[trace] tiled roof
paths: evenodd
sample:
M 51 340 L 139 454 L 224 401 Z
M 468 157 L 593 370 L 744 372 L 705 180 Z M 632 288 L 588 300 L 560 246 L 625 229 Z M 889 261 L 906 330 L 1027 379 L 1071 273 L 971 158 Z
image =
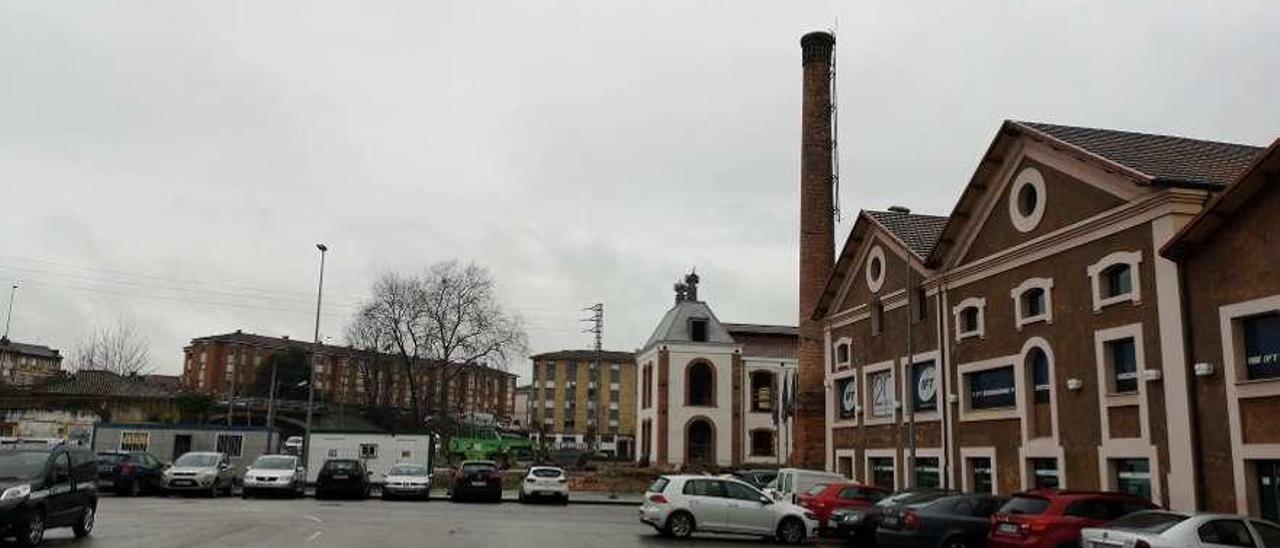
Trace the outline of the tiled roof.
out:
M 53 349 L 45 346 L 14 342 L 6 338 L 0 338 L 0 352 L 13 352 L 23 355 L 51 359 L 61 359 L 62 357 L 57 349 Z
M 542 353 L 530 356 L 530 359 L 537 360 L 558 360 L 591 361 L 595 359 L 597 353 L 593 350 L 563 350 Z M 635 356 L 632 352 L 609 351 L 601 350 L 601 361 L 613 363 L 627 363 L 634 362 Z
M 1015 122 L 1024 126 L 1146 175 L 1160 182 L 1175 184 L 1207 184 L 1223 186 L 1233 183 L 1264 149 L 1255 146 L 1201 140 L 1181 137 L 1030 122 Z
M 794 326 L 751 324 L 729 323 L 722 324 L 731 335 L 739 334 L 768 335 L 775 335 L 798 336 L 798 328 Z
M 908 246 L 913 253 L 920 257 L 927 257 L 935 245 L 948 219 L 947 217 L 890 211 L 883 211 L 863 210 L 869 217 L 894 235 Z
M 146 376 L 148 380 L 154 383 L 165 387 L 171 390 L 180 390 L 182 387 L 182 376 L 174 375 L 151 374 Z
M 40 392 L 51 394 L 83 396 L 99 396 L 145 398 L 160 398 L 174 395 L 176 391 L 140 375 L 122 376 L 112 372 L 101 370 L 84 370 L 67 375 L 63 379 L 54 380 L 40 388 Z
M 1174 236 L 1162 249 L 1162 254 L 1171 259 L 1180 260 L 1199 247 L 1208 244 L 1215 234 L 1229 225 L 1239 210 L 1250 206 L 1258 194 L 1269 189 L 1273 191 L 1280 189 L 1280 139 L 1276 139 L 1273 143 L 1241 177 L 1239 181 L 1214 196 L 1197 215 Z

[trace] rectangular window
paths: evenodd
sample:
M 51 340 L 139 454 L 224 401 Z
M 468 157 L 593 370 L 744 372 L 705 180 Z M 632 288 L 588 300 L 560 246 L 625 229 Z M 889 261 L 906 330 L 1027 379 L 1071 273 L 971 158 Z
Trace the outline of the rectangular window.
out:
M 123 431 L 120 436 L 119 451 L 144 452 L 148 451 L 149 445 L 149 432 L 143 431 Z
M 936 396 L 937 392 L 935 364 L 932 360 L 913 364 L 912 373 L 912 382 L 909 388 L 912 392 L 913 407 L 917 411 L 934 411 L 937 407 Z
M 894 414 L 894 395 L 893 382 L 889 372 L 886 371 L 872 374 L 868 378 L 872 393 L 871 417 L 883 417 L 892 417 Z
M 1016 392 L 1014 384 L 1014 371 L 1011 366 L 991 369 L 968 374 L 969 402 L 970 409 L 977 410 L 1016 407 Z
M 364 443 L 360 445 L 360 457 L 363 459 L 378 459 L 378 444 L 374 443 Z
M 1245 378 L 1250 380 L 1280 377 L 1280 311 L 1245 318 L 1240 321 L 1244 350 Z
M 1113 381 L 1112 386 L 1114 393 L 1127 393 L 1138 392 L 1138 379 L 1134 339 L 1132 337 L 1106 342 L 1111 364 Z
M 1115 475 L 1115 486 L 1118 491 L 1132 494 L 1147 499 L 1151 499 L 1151 487 L 1149 463 L 1148 459 L 1116 459 L 1112 461 Z
M 853 478 L 853 457 L 837 457 L 837 473 L 846 478 L 851 479 Z
M 1049 458 L 1035 458 L 1030 460 L 1032 476 L 1032 483 L 1035 488 L 1042 489 L 1055 489 L 1059 487 L 1060 483 L 1057 459 Z
M 221 433 L 217 435 L 215 445 L 216 451 L 227 454 L 228 456 L 237 458 L 242 456 L 243 444 L 244 436 L 240 434 Z
M 871 309 L 871 317 L 872 335 L 879 335 L 884 329 L 883 323 L 884 309 L 883 303 L 878 298 L 872 302 Z
M 975 457 L 966 459 L 969 468 L 970 488 L 973 493 L 989 493 L 994 494 L 993 486 L 992 469 L 991 459 L 986 457 Z
M 935 457 L 916 457 L 915 476 L 916 486 L 920 488 L 935 488 L 941 485 L 939 467 L 939 459 Z
M 774 456 L 774 433 L 769 430 L 753 430 L 750 435 L 751 437 L 751 456 Z
M 894 463 L 893 458 L 885 457 L 869 458 L 869 466 L 871 469 L 872 484 L 883 489 L 890 490 L 896 489 Z
M 837 381 L 837 388 L 839 400 L 838 413 L 840 419 L 855 419 L 857 402 L 856 378 L 851 376 L 841 379 Z

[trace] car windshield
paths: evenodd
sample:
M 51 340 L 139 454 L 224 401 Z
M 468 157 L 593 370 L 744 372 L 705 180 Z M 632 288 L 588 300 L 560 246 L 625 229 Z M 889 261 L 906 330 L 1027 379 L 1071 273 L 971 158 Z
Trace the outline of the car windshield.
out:
M 1119 529 L 1129 531 L 1156 534 L 1162 533 L 1177 524 L 1187 519 L 1189 516 L 1168 512 L 1137 512 L 1120 518 L 1107 525 L 1107 529 Z
M 413 464 L 397 464 L 390 469 L 388 475 L 397 476 L 425 476 L 428 474 L 427 469 L 425 466 Z
M 129 455 L 117 453 L 97 453 L 97 460 L 100 462 L 113 464 L 123 462 Z
M 21 480 L 28 479 L 33 479 L 43 474 L 45 465 L 49 457 L 49 453 L 33 451 L 0 451 L 0 480 L 13 479 Z
M 324 465 L 328 469 L 335 472 L 348 472 L 356 470 L 356 463 L 353 461 L 345 461 L 329 461 Z
M 209 454 L 187 453 L 178 458 L 173 465 L 176 467 L 211 467 L 216 465 L 219 460 L 219 456 L 215 454 Z
M 486 472 L 496 470 L 496 466 L 490 463 L 464 463 L 462 466 L 462 472 L 465 474 L 470 474 L 478 472 Z
M 255 469 L 278 470 L 289 470 L 295 468 L 295 459 L 291 457 L 279 456 L 260 456 L 251 467 Z
M 555 468 L 534 468 L 531 472 L 533 476 L 544 478 L 556 478 L 564 474 L 561 470 Z
M 1026 515 L 1038 515 L 1043 513 L 1048 507 L 1050 503 L 1048 499 L 1039 497 L 1025 496 L 1015 496 L 1000 509 L 999 513 L 1007 514 Z
M 808 490 L 805 494 L 811 496 L 817 496 L 827 489 L 827 484 L 817 484 Z
M 915 491 L 907 491 L 893 494 L 878 501 L 875 505 L 884 507 L 891 506 L 895 506 L 901 504 L 922 494 L 921 492 Z

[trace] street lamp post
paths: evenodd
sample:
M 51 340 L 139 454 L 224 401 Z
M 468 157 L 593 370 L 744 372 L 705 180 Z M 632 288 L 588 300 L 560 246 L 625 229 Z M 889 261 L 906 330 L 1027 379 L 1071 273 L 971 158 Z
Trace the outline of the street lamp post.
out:
M 305 433 L 303 444 L 303 459 L 304 465 L 309 464 L 310 440 L 315 392 L 315 385 L 314 376 L 316 360 L 320 349 L 319 333 L 325 258 L 327 247 L 322 243 L 315 246 L 320 252 L 320 263 L 319 280 L 317 294 L 317 303 L 314 334 L 313 338 L 314 344 L 313 354 L 308 364 L 309 371 L 308 378 L 308 400 L 306 412 Z

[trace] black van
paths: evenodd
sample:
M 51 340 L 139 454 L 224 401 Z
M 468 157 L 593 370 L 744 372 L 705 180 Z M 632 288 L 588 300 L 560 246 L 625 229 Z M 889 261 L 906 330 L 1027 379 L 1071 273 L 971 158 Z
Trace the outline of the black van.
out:
M 77 538 L 90 534 L 95 522 L 97 499 L 97 470 L 95 457 L 87 448 L 55 442 L 19 442 L 0 445 L 0 538 L 8 536 L 15 538 L 19 546 L 34 546 L 41 543 L 46 529 L 52 527 L 72 527 Z

